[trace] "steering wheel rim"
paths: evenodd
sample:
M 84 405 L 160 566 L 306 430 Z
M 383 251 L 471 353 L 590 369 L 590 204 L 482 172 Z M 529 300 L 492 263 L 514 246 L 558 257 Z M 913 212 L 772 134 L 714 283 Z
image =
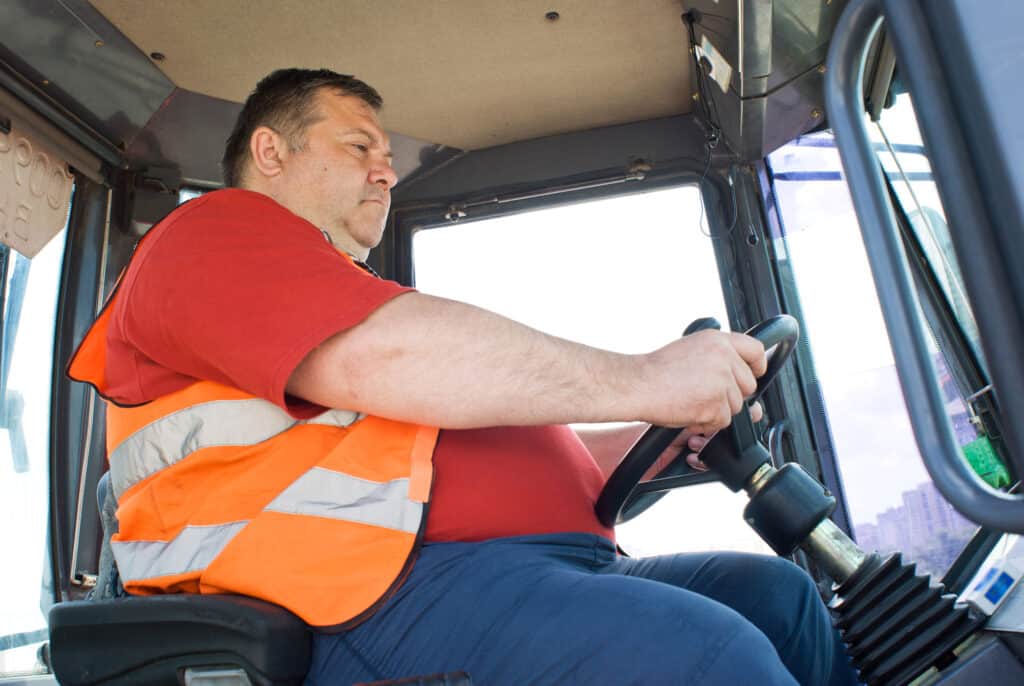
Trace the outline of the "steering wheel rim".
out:
M 668 476 L 682 476 L 685 472 L 681 467 L 685 464 L 684 451 L 648 482 L 642 481 L 642 477 L 684 428 L 651 426 L 626 453 L 606 482 L 595 505 L 595 512 L 603 525 L 609 528 L 633 518 L 652 505 L 670 489 L 684 485 L 682 478 L 671 479 L 678 483 L 661 490 L 634 495 L 640 486 Z M 766 373 L 760 377 L 755 392 L 744 402 L 744 408 L 732 420 L 746 414 L 746 407 L 760 399 L 792 354 L 799 336 L 799 326 L 794 317 L 782 314 L 765 320 L 744 332 L 762 342 L 768 354 Z M 684 335 L 708 328 L 720 328 L 716 320 L 702 318 L 690 325 Z M 703 474 L 691 469 L 693 474 Z M 697 479 L 689 479 L 690 484 Z

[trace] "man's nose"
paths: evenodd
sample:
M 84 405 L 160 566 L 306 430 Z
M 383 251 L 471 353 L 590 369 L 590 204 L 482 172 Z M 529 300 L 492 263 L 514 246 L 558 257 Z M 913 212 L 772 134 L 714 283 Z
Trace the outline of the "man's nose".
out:
M 398 179 L 397 174 L 389 162 L 381 160 L 371 168 L 369 179 L 370 183 L 382 185 L 385 189 L 389 190 L 397 184 Z

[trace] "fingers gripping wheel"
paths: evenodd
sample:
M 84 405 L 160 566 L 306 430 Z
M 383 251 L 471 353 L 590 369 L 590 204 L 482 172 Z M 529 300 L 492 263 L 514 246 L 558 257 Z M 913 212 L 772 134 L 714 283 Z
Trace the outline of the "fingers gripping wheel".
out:
M 637 441 L 625 455 L 607 481 L 595 505 L 596 514 L 603 525 L 610 527 L 629 520 L 651 505 L 665 491 L 695 482 L 678 477 L 688 470 L 681 455 L 650 481 L 642 481 L 643 476 L 683 429 L 651 426 Z M 755 393 L 747 399 L 749 404 L 757 401 L 772 382 L 795 349 L 799 334 L 798 322 L 790 315 L 778 315 L 756 325 L 745 333 L 761 341 L 768 354 L 767 372 L 759 378 Z M 718 433 L 705 449 L 714 448 L 716 444 L 742 445 L 756 439 L 748 412 L 744 409 L 734 417 L 729 428 Z M 720 327 L 714 319 L 700 319 L 687 328 L 686 335 L 704 329 Z M 723 479 L 732 487 L 729 479 Z M 709 465 L 716 472 L 715 465 Z

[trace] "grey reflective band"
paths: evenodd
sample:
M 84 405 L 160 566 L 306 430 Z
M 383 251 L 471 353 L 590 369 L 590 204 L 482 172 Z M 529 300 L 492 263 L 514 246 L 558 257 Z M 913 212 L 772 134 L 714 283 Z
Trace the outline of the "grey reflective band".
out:
M 167 415 L 143 427 L 124 440 L 109 456 L 112 489 L 118 499 L 131 486 L 165 468 L 175 464 L 197 450 L 211 447 L 257 445 L 301 423 L 345 427 L 362 417 L 358 413 L 344 410 L 330 410 L 308 420 L 296 420 L 271 402 L 257 398 L 238 400 L 224 400 L 201 403 Z
M 303 424 L 326 425 L 340 427 L 346 427 L 363 418 L 365 415 L 348 410 L 332 409 L 314 417 L 297 423 Z
M 415 534 L 419 529 L 423 514 L 423 504 L 408 500 L 409 478 L 402 478 L 382 483 L 367 480 L 331 470 L 315 467 L 301 476 L 266 506 L 265 510 L 290 514 L 308 515 L 371 525 Z
M 423 516 L 424 505 L 407 499 L 410 481 L 406 478 L 380 483 L 317 467 L 310 470 L 301 476 L 263 509 L 268 512 L 321 517 L 370 525 L 416 535 Z M 172 541 L 111 541 L 120 576 L 127 582 L 131 582 L 204 570 L 250 521 L 244 520 L 220 525 L 186 526 Z
M 156 541 L 112 541 L 111 544 L 119 573 L 124 581 L 129 582 L 164 576 L 176 575 L 205 569 L 248 522 L 240 521 L 226 524 L 202 526 L 187 526 L 170 542 Z
M 272 403 L 260 398 L 201 403 L 167 415 L 141 428 L 118 445 L 110 456 L 112 486 L 118 499 L 131 486 L 203 448 L 256 445 L 301 424 L 347 427 L 363 417 L 358 413 L 342 410 L 330 410 L 308 420 L 296 420 Z M 424 505 L 408 499 L 410 482 L 407 477 L 379 483 L 320 467 L 314 467 L 297 478 L 264 508 L 265 512 L 310 516 L 369 525 L 416 535 L 424 515 Z M 112 548 L 121 574 L 126 583 L 205 570 L 249 521 L 245 520 L 216 525 L 187 526 L 171 541 L 112 541 Z

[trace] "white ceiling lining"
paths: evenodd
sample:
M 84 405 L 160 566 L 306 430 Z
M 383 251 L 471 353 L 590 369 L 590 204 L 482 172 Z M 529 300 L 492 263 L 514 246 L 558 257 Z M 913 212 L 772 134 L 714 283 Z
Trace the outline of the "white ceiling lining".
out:
M 158 65 L 178 87 L 240 103 L 260 78 L 280 66 L 325 67 L 358 76 L 378 89 L 384 97 L 383 124 L 391 132 L 463 149 L 477 149 L 515 141 L 688 112 L 691 104 L 686 30 L 679 17 L 683 9 L 679 0 L 512 0 L 505 2 L 475 0 L 395 0 L 373 3 L 351 0 L 177 0 L 173 2 L 142 2 L 138 0 L 91 0 L 92 4 L 144 52 L 166 55 Z M 550 10 L 560 13 L 556 22 L 545 18 Z

